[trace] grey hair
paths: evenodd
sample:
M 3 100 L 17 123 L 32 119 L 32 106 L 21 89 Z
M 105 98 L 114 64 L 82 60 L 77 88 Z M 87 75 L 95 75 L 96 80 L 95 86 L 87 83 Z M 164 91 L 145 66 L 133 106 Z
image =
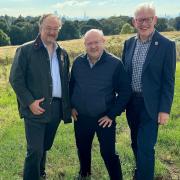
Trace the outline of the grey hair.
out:
M 138 17 L 137 16 L 139 12 L 144 10 L 145 11 L 151 11 L 155 17 L 156 13 L 155 7 L 153 3 L 154 2 L 149 3 L 145 2 L 147 3 L 142 3 L 137 6 L 136 7 L 134 13 L 134 17 Z
M 91 29 L 87 31 L 84 35 L 84 39 L 86 39 L 86 38 L 89 34 L 93 32 L 97 33 L 101 36 L 103 37 L 104 35 L 103 31 L 99 29 Z
M 61 27 L 61 21 L 59 17 L 54 14 L 50 13 L 46 14 L 44 14 L 40 17 L 39 22 L 39 26 L 40 28 L 46 18 L 51 17 L 57 18 L 59 22 L 59 23 Z

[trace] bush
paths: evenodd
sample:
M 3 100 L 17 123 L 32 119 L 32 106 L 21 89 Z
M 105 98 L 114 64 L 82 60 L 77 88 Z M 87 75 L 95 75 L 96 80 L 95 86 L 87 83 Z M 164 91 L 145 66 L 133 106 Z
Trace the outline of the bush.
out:
M 4 33 L 0 28 L 0 46 L 10 45 L 10 39 L 6 33 Z
M 128 23 L 125 23 L 122 27 L 120 34 L 129 34 L 134 32 L 134 28 Z

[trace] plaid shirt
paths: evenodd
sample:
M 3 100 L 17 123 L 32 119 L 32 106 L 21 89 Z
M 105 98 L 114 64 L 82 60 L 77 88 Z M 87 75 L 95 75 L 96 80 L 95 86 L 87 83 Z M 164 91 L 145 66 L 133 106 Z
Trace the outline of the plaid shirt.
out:
M 152 39 L 152 35 L 153 37 L 154 31 L 150 36 L 147 41 L 144 42 L 140 40 L 140 39 L 137 35 L 136 40 L 136 45 L 133 56 L 132 61 L 132 80 L 131 84 L 132 86 L 133 92 L 142 92 L 142 84 L 141 80 L 143 65 L 145 61 Z

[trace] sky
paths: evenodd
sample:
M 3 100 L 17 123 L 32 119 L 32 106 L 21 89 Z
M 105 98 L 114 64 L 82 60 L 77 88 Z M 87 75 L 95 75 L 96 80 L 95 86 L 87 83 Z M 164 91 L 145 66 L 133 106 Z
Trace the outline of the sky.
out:
M 37 16 L 41 15 L 45 13 L 52 13 L 56 12 L 62 16 L 77 17 L 77 18 L 86 16 L 92 18 L 108 17 L 113 16 L 118 16 L 123 15 L 132 16 L 133 14 L 134 7 L 140 3 L 144 2 L 146 1 L 140 0 L 0 0 L 0 15 L 6 15 L 18 17 L 19 15 L 26 16 Z M 163 16 L 171 16 L 173 17 L 180 16 L 180 0 L 153 0 L 155 1 L 145 0 L 148 2 L 153 2 L 156 8 L 157 15 L 162 17 Z

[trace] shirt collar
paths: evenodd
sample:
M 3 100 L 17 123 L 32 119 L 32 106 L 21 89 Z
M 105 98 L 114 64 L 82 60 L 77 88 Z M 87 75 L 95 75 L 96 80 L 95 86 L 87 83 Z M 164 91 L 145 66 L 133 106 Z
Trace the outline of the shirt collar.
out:
M 104 51 L 103 51 L 97 60 L 94 64 L 92 63 L 89 56 L 88 55 L 87 53 L 87 59 L 91 67 L 92 67 L 100 60 L 102 56 Z
M 55 41 L 54 46 L 54 50 L 57 50 L 58 46 L 58 45 Z M 42 41 L 43 44 L 46 49 L 47 49 L 47 45 Z
M 140 35 L 138 33 L 135 37 L 135 39 L 141 41 L 139 42 L 147 43 L 151 41 L 153 36 L 155 32 L 155 29 L 149 36 L 147 40 L 146 41 L 142 41 L 140 38 Z

